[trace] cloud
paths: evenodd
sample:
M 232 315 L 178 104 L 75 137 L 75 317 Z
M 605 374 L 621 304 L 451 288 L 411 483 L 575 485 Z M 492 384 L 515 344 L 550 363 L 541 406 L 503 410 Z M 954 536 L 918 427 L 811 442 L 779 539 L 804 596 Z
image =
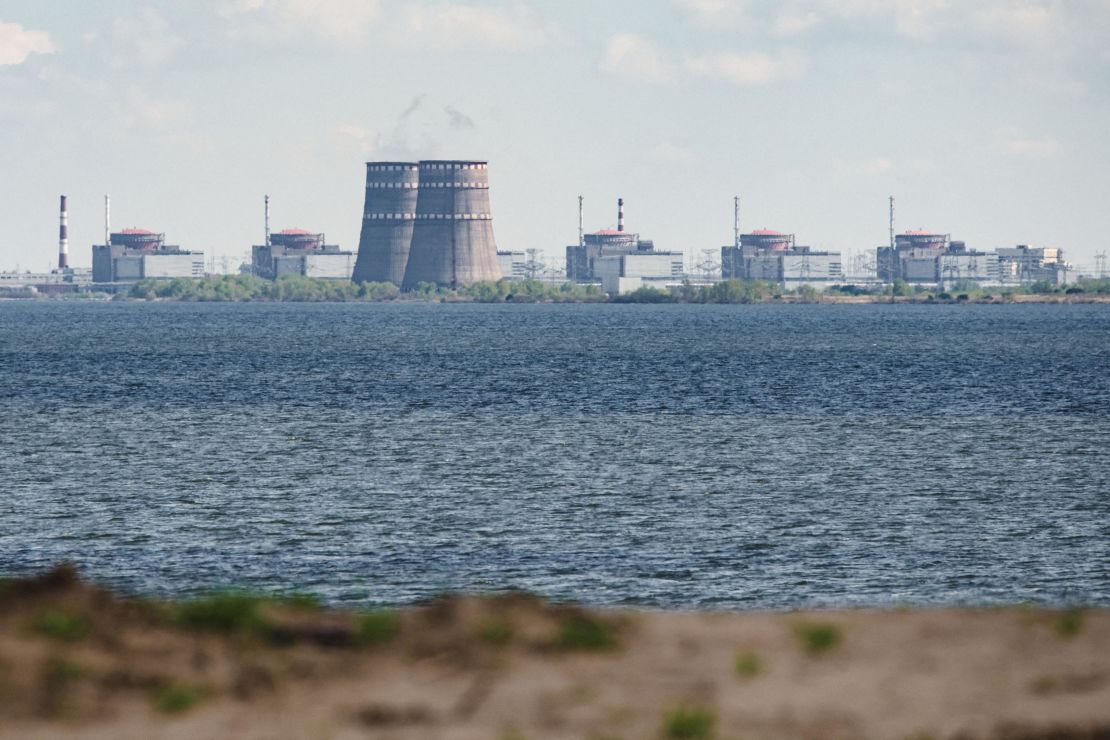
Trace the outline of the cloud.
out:
M 647 151 L 647 158 L 651 161 L 667 165 L 682 166 L 694 164 L 698 159 L 695 153 L 689 149 L 669 141 L 664 141 L 657 144 Z
M 1016 129 L 1003 129 L 996 134 L 995 147 L 1011 155 L 1024 158 L 1037 159 L 1044 159 L 1054 155 L 1060 150 L 1060 142 L 1056 139 L 1049 137 L 1034 137 L 1023 133 Z
M 0 21 L 0 66 L 9 66 L 20 65 L 32 54 L 51 54 L 57 50 L 48 33 L 43 31 L 25 29 L 22 25 L 15 23 L 7 23 Z
M 608 41 L 605 53 L 599 66 L 602 71 L 620 78 L 648 84 L 666 84 L 675 80 L 675 69 L 653 43 L 635 34 L 622 33 L 612 36 Z
M 738 28 L 783 36 L 795 35 L 822 25 L 843 36 L 843 32 L 891 33 L 924 42 L 949 42 L 969 39 L 999 39 L 1022 45 L 1039 45 L 1052 38 L 1061 25 L 1063 4 L 1052 0 L 976 0 L 972 2 L 956 2 L 952 0 L 785 0 L 773 3 L 753 3 L 742 0 L 672 0 L 698 26 L 730 32 Z
M 774 22 L 773 33 L 778 36 L 792 36 L 804 33 L 818 24 L 820 20 L 819 14 L 810 10 L 809 12 L 794 14 L 788 13 L 778 16 Z
M 442 3 L 437 5 L 405 4 L 400 32 L 423 47 L 441 51 L 467 49 L 509 51 L 523 51 L 546 47 L 563 42 L 562 32 L 554 25 L 540 23 L 524 5 L 516 5 L 508 9 L 494 7 L 454 3 Z
M 286 39 L 307 31 L 326 40 L 351 45 L 357 44 L 364 40 L 367 30 L 380 14 L 380 0 L 231 0 L 219 11 L 221 15 L 235 24 L 230 31 L 233 37 L 277 38 Z
M 353 46 L 363 43 L 372 29 L 378 30 L 383 39 L 394 46 L 448 52 L 462 50 L 524 51 L 548 46 L 561 42 L 563 35 L 555 25 L 542 23 L 525 4 L 516 4 L 508 8 L 455 2 L 414 2 L 410 0 L 231 0 L 219 13 L 233 23 L 232 36 L 286 39 L 307 29 L 322 39 Z
M 126 66 L 132 58 L 146 66 L 153 67 L 162 64 L 177 51 L 185 46 L 185 40 L 171 32 L 169 22 L 155 10 L 148 8 L 137 16 L 116 19 L 113 25 L 111 48 L 113 54 L 112 65 L 118 67 Z
M 733 27 L 749 22 L 746 4 L 743 0 L 674 0 L 677 5 L 689 15 L 693 23 L 699 26 L 712 28 Z
M 759 52 L 748 53 L 719 53 L 689 58 L 686 62 L 686 69 L 695 75 L 712 78 L 722 79 L 740 86 L 749 86 L 764 85 L 782 79 L 795 77 L 801 74 L 805 66 L 801 58 L 791 54 L 775 56 Z

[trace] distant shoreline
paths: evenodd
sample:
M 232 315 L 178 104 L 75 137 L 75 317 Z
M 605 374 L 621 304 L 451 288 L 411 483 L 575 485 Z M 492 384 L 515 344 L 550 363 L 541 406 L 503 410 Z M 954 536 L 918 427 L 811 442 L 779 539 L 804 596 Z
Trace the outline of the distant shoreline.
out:
M 875 291 L 849 284 L 829 286 L 821 292 L 808 285 L 787 289 L 774 282 L 731 280 L 702 285 L 684 283 L 663 288 L 645 287 L 623 295 L 607 295 L 598 284 L 550 283 L 531 280 L 483 282 L 452 289 L 424 283 L 404 294 L 393 283 L 363 283 L 292 276 L 270 281 L 247 275 L 224 275 L 199 279 L 143 280 L 128 286 L 117 286 L 118 293 L 98 292 L 93 287 L 65 292 L 8 289 L 0 292 L 0 300 L 26 300 L 157 302 L 376 303 L 551 303 L 804 304 L 854 305 L 865 304 L 1110 304 L 1110 279 L 1089 279 L 1062 286 L 1043 282 L 1011 286 L 982 287 L 969 281 L 944 288 L 928 288 L 899 281 Z
M 610 298 L 553 300 L 509 296 L 502 300 L 486 301 L 467 296 L 431 297 L 418 296 L 383 299 L 327 299 L 207 298 L 169 297 L 143 298 L 94 294 L 40 295 L 27 296 L 0 296 L 0 303 L 16 303 L 57 302 L 155 304 L 180 303 L 298 304 L 315 303 L 340 304 L 486 304 L 494 303 L 521 304 L 553 304 L 699 305 L 1019 305 L 1110 305 L 1110 295 L 1100 294 L 1068 295 L 1013 295 L 1004 297 L 952 298 L 938 298 L 934 296 L 854 296 L 838 295 L 809 298 L 789 295 L 753 300 L 727 301 L 655 300 L 638 300 L 625 296 Z

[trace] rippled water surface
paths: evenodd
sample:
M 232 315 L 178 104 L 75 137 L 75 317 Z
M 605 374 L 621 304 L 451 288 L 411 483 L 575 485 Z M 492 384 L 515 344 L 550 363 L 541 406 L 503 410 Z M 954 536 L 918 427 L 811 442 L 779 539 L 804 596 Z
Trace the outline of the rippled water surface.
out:
M 700 608 L 1021 601 L 1110 604 L 1110 306 L 791 306 L 165 305 L 8 302 L 0 307 L 0 574 L 24 573 L 69 558 L 95 578 L 134 591 L 175 594 L 221 585 L 306 589 L 337 602 L 406 603 L 442 590 L 490 590 L 513 586 L 587 602 Z

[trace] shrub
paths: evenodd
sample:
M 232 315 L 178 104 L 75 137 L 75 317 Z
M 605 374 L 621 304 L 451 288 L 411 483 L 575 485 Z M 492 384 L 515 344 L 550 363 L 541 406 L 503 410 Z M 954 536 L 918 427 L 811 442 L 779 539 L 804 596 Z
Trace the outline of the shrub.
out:
M 839 628 L 833 624 L 825 623 L 802 622 L 795 625 L 795 634 L 806 653 L 813 657 L 817 657 L 828 652 L 837 646 L 841 640 L 841 634 Z
M 267 624 L 259 612 L 262 598 L 249 593 L 229 591 L 215 594 L 184 602 L 177 608 L 176 621 L 183 626 L 190 629 L 228 634 L 256 635 L 267 631 Z
M 91 624 L 85 615 L 66 611 L 61 609 L 49 609 L 38 614 L 32 625 L 33 629 L 38 633 L 49 638 L 66 642 L 75 642 L 85 637 L 91 629 Z
M 399 632 L 400 622 L 398 615 L 394 612 L 389 610 L 379 610 L 361 614 L 357 621 L 355 636 L 357 644 L 368 646 L 380 644 L 390 641 Z
M 744 678 L 753 678 L 761 672 L 763 667 L 760 657 L 754 652 L 748 651 L 737 656 L 735 666 L 736 671 L 738 675 Z
M 564 650 L 603 651 L 616 647 L 616 640 L 609 625 L 598 619 L 584 614 L 569 617 L 561 624 L 556 643 L 557 647 Z
M 716 719 L 714 713 L 706 709 L 681 707 L 666 715 L 664 722 L 664 731 L 665 737 L 675 740 L 706 740 L 712 737 Z
M 496 646 L 502 646 L 508 643 L 512 639 L 513 633 L 512 626 L 504 621 L 494 620 L 486 623 L 479 629 L 479 636 L 483 641 Z
M 174 683 L 168 683 L 158 688 L 154 693 L 153 702 L 156 709 L 161 712 L 168 713 L 181 713 L 193 707 L 203 698 L 205 692 L 201 688 L 184 684 Z
M 1056 633 L 1062 637 L 1069 638 L 1076 636 L 1082 631 L 1083 623 L 1083 611 L 1075 607 L 1064 611 L 1057 617 L 1054 625 Z

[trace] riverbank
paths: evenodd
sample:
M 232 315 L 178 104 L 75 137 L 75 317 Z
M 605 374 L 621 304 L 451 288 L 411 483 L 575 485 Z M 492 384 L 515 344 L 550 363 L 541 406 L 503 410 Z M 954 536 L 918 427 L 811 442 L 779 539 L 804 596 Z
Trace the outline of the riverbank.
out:
M 993 738 L 1013 740 L 1110 737 L 1110 612 L 1104 609 L 1058 611 L 1029 608 L 878 610 L 769 613 L 591 612 L 518 594 L 442 599 L 395 611 L 347 612 L 321 609 L 308 596 L 268 599 L 233 593 L 176 603 L 123 598 L 83 582 L 65 568 L 34 578 L 0 584 L 0 737 L 483 738 Z
M 1082 280 L 1066 287 L 1042 283 L 986 288 L 970 283 L 958 284 L 946 290 L 912 286 L 900 281 L 881 290 L 848 285 L 834 285 L 821 292 L 808 285 L 788 289 L 769 281 L 734 280 L 698 285 L 686 283 L 665 288 L 644 287 L 628 294 L 610 297 L 597 284 L 553 283 L 530 280 L 477 283 L 454 289 L 424 283 L 404 294 L 392 283 L 354 283 L 347 281 L 287 276 L 272 282 L 247 275 L 223 275 L 200 279 L 140 280 L 124 292 L 110 294 L 87 290 L 58 294 L 10 293 L 7 298 L 22 300 L 34 299 L 166 302 L 302 302 L 531 303 L 561 303 L 820 304 L 913 303 L 933 304 L 1056 303 L 1110 303 L 1110 280 Z

